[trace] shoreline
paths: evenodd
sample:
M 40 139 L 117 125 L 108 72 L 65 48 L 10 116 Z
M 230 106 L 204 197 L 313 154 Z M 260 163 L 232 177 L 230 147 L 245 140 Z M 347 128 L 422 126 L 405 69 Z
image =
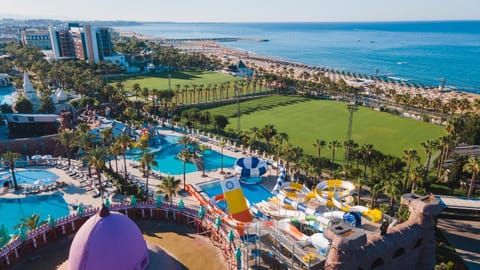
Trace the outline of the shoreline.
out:
M 258 68 L 262 68 L 268 72 L 279 73 L 293 69 L 293 77 L 300 78 L 302 73 L 307 72 L 311 76 L 317 73 L 322 73 L 332 81 L 338 81 L 342 79 L 345 81 L 354 81 L 358 79 L 367 80 L 373 82 L 366 88 L 378 88 L 386 92 L 391 89 L 395 90 L 399 94 L 421 95 L 431 101 L 439 98 L 444 104 L 454 99 L 466 99 L 472 102 L 476 99 L 480 99 L 480 94 L 450 89 L 446 91 L 441 89 L 437 86 L 422 85 L 410 83 L 400 80 L 395 80 L 391 78 L 373 78 L 373 76 L 355 73 L 344 72 L 326 67 L 307 64 L 290 61 L 268 56 L 260 55 L 254 53 L 226 47 L 211 39 L 197 40 L 199 39 L 179 39 L 178 42 L 164 42 L 171 39 L 163 38 L 140 34 L 135 32 L 112 28 L 121 36 L 128 37 L 136 37 L 143 40 L 148 41 L 164 43 L 177 49 L 190 53 L 201 53 L 207 56 L 221 59 L 225 61 L 235 62 L 242 60 L 248 66 Z M 379 97 L 386 98 L 385 93 Z M 307 80 L 312 82 L 312 79 Z

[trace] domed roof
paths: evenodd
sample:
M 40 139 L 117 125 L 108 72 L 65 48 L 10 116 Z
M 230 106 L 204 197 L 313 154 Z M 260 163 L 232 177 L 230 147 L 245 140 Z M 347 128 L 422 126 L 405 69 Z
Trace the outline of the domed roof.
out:
M 145 269 L 149 262 L 147 246 L 140 230 L 134 222 L 126 216 L 117 212 L 110 212 L 104 205 L 99 213 L 89 218 L 80 228 L 74 238 L 70 248 L 68 263 L 70 270 L 113 269 L 123 269 L 127 270 L 134 269 Z

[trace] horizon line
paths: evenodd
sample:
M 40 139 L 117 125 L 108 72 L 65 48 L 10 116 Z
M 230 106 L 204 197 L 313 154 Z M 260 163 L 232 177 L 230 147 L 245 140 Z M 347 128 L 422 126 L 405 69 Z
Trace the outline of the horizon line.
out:
M 61 18 L 49 18 L 43 17 L 21 18 L 15 17 L 1 16 L 0 20 L 7 19 L 12 19 L 21 21 L 34 20 L 55 20 L 63 22 L 79 21 L 90 22 L 119 22 L 142 23 L 170 23 L 175 24 L 200 23 L 403 23 L 426 22 L 480 22 L 480 18 L 470 19 L 416 19 L 394 20 L 348 20 L 340 21 L 342 20 L 334 21 L 267 21 L 166 21 L 144 20 L 134 20 L 122 19 L 118 20 L 100 19 L 89 19 Z

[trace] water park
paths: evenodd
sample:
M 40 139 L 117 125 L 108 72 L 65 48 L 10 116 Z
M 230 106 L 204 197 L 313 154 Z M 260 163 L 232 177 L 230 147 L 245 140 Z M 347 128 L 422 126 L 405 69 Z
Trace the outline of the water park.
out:
M 75 233 L 87 218 L 101 214 L 102 205 L 112 211 L 118 211 L 135 220 L 151 218 L 183 223 L 211 239 L 222 251 L 229 269 L 247 269 L 252 265 L 283 269 L 335 269 L 333 255 L 341 257 L 340 247 L 344 247 L 348 241 L 358 242 L 356 249 L 369 246 L 365 240 L 387 235 L 387 233 L 409 230 L 404 224 L 399 229 L 396 219 L 379 210 L 354 204 L 355 185 L 347 180 L 333 179 L 321 181 L 311 188 L 292 180 L 285 165 L 268 158 L 244 154 L 232 145 L 226 144 L 217 138 L 184 128 L 171 129 L 159 126 L 146 126 L 131 133 L 135 139 L 126 157 L 131 167 L 129 180 L 145 190 L 147 185 L 139 174 L 138 163 L 142 151 L 153 153 L 158 165 L 153 167 L 153 178 L 148 186 L 157 185 L 163 177 L 170 175 L 182 177 L 182 172 L 190 177 L 180 200 L 175 203 L 166 201 L 164 195 L 149 194 L 145 202 L 138 202 L 135 196 L 124 197 L 113 189 L 106 196 L 97 197 L 99 188 L 80 164 L 67 166 L 65 159 L 54 160 L 49 156 L 43 162 L 41 157 L 30 157 L 28 163 L 35 167 L 19 169 L 17 181 L 24 187 L 24 193 L 14 199 L 2 198 L 2 216 L 9 220 L 0 229 L 0 239 L 4 246 L 0 251 L 0 269 L 7 269 L 22 258 L 22 254 L 30 254 L 53 239 Z M 30 216 L 35 211 L 40 211 L 42 223 L 38 228 L 27 232 L 22 226 L 12 235 L 15 220 L 21 219 L 21 215 Z M 90 198 L 78 197 L 73 201 L 70 189 L 51 189 L 58 184 L 59 179 L 69 179 L 67 188 L 74 186 L 87 189 L 89 182 L 93 193 L 87 193 Z M 374 265 L 389 265 L 395 261 L 383 259 L 381 264 L 376 258 L 365 257 L 357 263 L 369 269 Z M 436 205 L 435 199 L 412 196 L 408 200 Z M 0 175 L 6 188 L 11 184 L 10 174 L 5 172 Z M 190 151 L 192 158 L 183 159 L 177 155 L 183 151 Z M 182 136 L 190 137 L 189 143 L 183 142 Z M 142 144 L 148 145 L 147 150 L 142 150 Z M 100 134 L 100 130 L 92 130 L 94 134 Z M 417 240 L 418 232 L 411 236 Z M 406 241 L 404 251 L 410 243 Z M 40 163 L 44 168 L 37 168 Z M 94 202 L 88 205 L 89 200 Z

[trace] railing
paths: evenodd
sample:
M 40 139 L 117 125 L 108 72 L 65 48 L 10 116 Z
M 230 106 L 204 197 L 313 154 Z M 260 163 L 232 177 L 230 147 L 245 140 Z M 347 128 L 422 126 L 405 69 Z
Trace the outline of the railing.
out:
M 222 224 L 218 230 L 215 224 L 216 216 L 206 210 L 203 220 L 198 215 L 199 208 L 195 207 L 186 207 L 180 208 L 177 203 L 162 203 L 158 208 L 156 202 L 138 202 L 134 208 L 130 203 L 112 204 L 109 209 L 115 211 L 123 212 L 132 219 L 143 218 L 149 219 L 153 218 L 169 220 L 171 214 L 173 218 L 172 222 L 184 222 L 185 225 L 192 226 L 193 223 L 197 229 L 207 233 L 215 246 L 221 250 L 229 269 L 237 269 L 237 263 L 235 259 L 235 253 L 237 246 L 234 242 L 228 243 L 228 231 Z M 48 241 L 71 234 L 76 232 L 87 219 L 98 212 L 100 208 L 89 208 L 84 210 L 81 216 L 76 213 L 55 220 L 53 226 L 46 224 L 28 232 L 23 240 L 18 236 L 7 245 L 0 249 L 0 269 L 7 269 L 11 267 L 23 257 L 31 255 L 38 247 L 46 245 Z

